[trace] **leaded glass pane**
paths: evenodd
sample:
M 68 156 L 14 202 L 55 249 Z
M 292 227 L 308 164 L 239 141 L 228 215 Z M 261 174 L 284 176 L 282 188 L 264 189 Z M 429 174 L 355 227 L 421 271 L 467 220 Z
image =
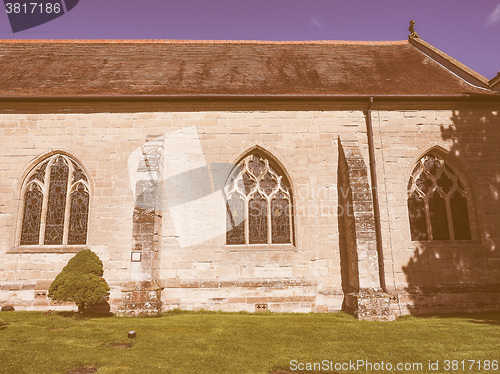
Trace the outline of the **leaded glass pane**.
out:
M 441 162 L 436 157 L 432 155 L 429 155 L 424 158 L 424 167 L 426 171 L 427 171 L 434 176 L 437 176 L 438 172 L 441 167 Z
M 268 171 L 260 181 L 259 183 L 260 187 L 265 193 L 268 197 L 270 195 L 272 191 L 276 188 L 277 184 L 278 184 L 275 178 L 271 175 Z
M 454 232 L 456 240 L 471 240 L 471 234 L 469 216 L 467 207 L 468 203 L 466 199 L 459 191 L 455 192 L 450 200 L 450 205 L 453 223 Z
M 24 196 L 24 207 L 21 237 L 20 244 L 23 245 L 38 245 L 39 243 L 41 216 L 43 200 L 43 194 L 41 188 L 36 183 L 32 183 L 27 189 Z
M 274 196 L 271 203 L 272 243 L 290 243 L 291 239 L 289 207 L 289 201 L 285 197 L 284 193 L 279 193 Z
M 68 240 L 68 244 L 73 245 L 81 245 L 86 244 L 88 215 L 89 207 L 89 194 L 83 184 L 80 183 L 71 194 L 70 211 L 70 216 Z
M 443 172 L 437 182 L 437 185 L 446 193 L 448 193 L 454 184 L 453 182 L 448 176 L 445 172 Z
M 54 164 L 51 166 L 49 187 L 48 204 L 45 232 L 45 240 L 44 244 L 57 245 L 62 244 L 63 237 L 65 210 L 69 168 L 63 157 L 59 156 Z
M 419 196 L 414 192 L 408 199 L 408 205 L 410 224 L 411 236 L 412 240 L 428 240 L 427 223 L 425 212 L 425 203 L 424 199 Z
M 241 180 L 239 181 L 238 186 L 243 190 L 246 195 L 248 195 L 255 186 L 256 184 L 255 180 L 248 173 L 244 173 Z
M 227 202 L 227 209 L 226 238 L 227 244 L 245 244 L 245 203 L 244 199 L 236 194 L 233 194 Z
M 30 182 L 34 180 L 37 180 L 43 183 L 44 183 L 45 177 L 45 173 L 48 162 L 48 161 L 46 162 L 36 169 L 37 170 L 33 173 L 28 182 Z
M 82 169 L 74 162 L 72 162 L 73 166 L 73 177 L 72 184 L 73 184 L 81 180 L 86 181 L 87 181 L 87 178 L 84 173 Z
M 263 172 L 266 165 L 263 159 L 258 155 L 254 155 L 250 161 L 248 163 L 249 169 L 252 174 L 257 178 L 259 178 Z
M 267 233 L 267 202 L 265 198 L 258 193 L 250 199 L 249 204 L 249 244 L 264 244 L 268 242 Z
M 450 240 L 450 235 L 448 225 L 448 221 L 446 209 L 446 204 L 444 199 L 436 191 L 429 200 L 429 208 L 432 230 L 433 240 Z
M 433 185 L 433 181 L 429 175 L 423 172 L 419 177 L 416 182 L 416 184 L 419 190 L 426 194 L 429 192 Z

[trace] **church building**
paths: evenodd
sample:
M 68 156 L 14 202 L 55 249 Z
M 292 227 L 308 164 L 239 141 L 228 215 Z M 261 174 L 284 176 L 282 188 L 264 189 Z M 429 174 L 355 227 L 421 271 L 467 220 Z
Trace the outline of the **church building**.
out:
M 112 311 L 121 314 L 156 313 L 176 308 L 231 311 L 320 312 L 346 311 L 362 319 L 390 320 L 400 315 L 500 310 L 500 74 L 489 80 L 421 39 L 413 30 L 406 41 L 284 41 L 88 40 L 0 40 L 0 307 L 10 305 L 17 310 L 71 309 L 72 304 L 58 305 L 47 298 L 48 287 L 71 257 L 83 249 L 92 249 L 104 263 L 104 277 L 111 288 L 109 302 Z

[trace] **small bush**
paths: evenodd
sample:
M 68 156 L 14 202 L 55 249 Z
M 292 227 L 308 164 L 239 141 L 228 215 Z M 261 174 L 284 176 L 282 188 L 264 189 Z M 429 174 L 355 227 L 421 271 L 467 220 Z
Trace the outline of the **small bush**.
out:
M 48 297 L 55 301 L 62 302 L 73 302 L 77 304 L 79 313 L 82 315 L 89 306 L 109 299 L 109 287 L 106 281 L 102 278 L 103 272 L 103 266 L 102 262 L 95 253 L 88 249 L 76 254 L 60 272 L 52 283 L 49 289 Z

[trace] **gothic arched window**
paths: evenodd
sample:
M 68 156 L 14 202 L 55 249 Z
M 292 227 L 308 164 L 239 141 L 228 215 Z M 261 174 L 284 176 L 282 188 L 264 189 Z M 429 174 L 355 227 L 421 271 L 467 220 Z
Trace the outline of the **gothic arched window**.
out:
M 254 152 L 245 157 L 234 169 L 225 188 L 227 207 L 227 218 L 226 243 L 234 245 L 257 244 L 276 244 L 293 243 L 292 195 L 290 185 L 285 175 L 279 167 L 262 154 Z
M 80 165 L 70 157 L 60 154 L 56 154 L 44 160 L 34 167 L 26 177 L 22 190 L 22 218 L 19 245 L 28 245 L 51 246 L 56 245 L 85 245 L 87 241 L 89 201 L 89 186 L 88 179 Z
M 472 240 L 472 235 L 471 221 L 473 216 L 472 211 L 472 199 L 464 176 L 448 161 L 442 156 L 440 152 L 430 151 L 418 161 L 412 173 L 408 186 L 408 205 L 411 235 L 412 240 Z

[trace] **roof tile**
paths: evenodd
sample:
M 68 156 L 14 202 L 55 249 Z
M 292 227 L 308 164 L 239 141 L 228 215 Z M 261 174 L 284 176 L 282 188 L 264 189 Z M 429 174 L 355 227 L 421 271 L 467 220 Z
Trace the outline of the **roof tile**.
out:
M 161 40 L 1 40 L 0 45 L 0 95 L 19 97 L 28 96 L 175 95 L 344 95 L 348 96 L 383 95 L 460 95 L 495 94 L 491 91 L 473 86 L 449 71 L 405 41 L 380 42 L 324 41 L 273 42 L 269 41 L 183 41 Z

